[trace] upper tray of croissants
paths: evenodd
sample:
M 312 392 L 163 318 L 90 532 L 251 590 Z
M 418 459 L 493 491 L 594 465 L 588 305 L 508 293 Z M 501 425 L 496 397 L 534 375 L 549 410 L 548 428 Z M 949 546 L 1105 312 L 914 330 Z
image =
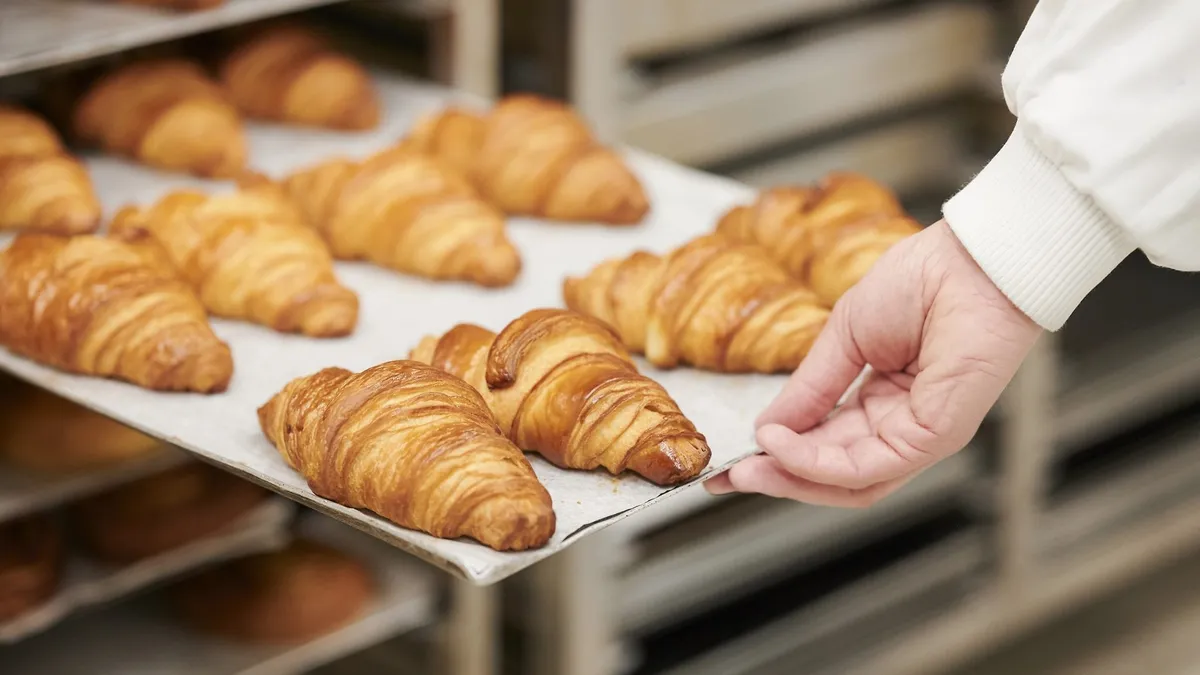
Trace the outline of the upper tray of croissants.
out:
M 838 301 L 891 245 L 920 230 L 888 188 L 862 175 L 834 171 L 814 185 L 779 186 L 759 192 L 602 143 L 576 109 L 544 97 L 516 93 L 487 106 L 379 76 L 305 27 L 280 23 L 241 33 L 214 57 L 162 56 L 122 61 L 83 75 L 74 96 L 51 90 L 45 106 L 0 105 L 0 228 L 17 231 L 0 256 L 0 365 L 219 463 L 255 474 L 265 483 L 449 560 L 461 569 L 484 570 L 469 550 L 549 552 L 583 529 L 604 523 L 753 452 L 752 418 L 775 396 L 784 375 L 803 361 Z M 470 549 L 437 547 L 443 538 L 476 542 Z

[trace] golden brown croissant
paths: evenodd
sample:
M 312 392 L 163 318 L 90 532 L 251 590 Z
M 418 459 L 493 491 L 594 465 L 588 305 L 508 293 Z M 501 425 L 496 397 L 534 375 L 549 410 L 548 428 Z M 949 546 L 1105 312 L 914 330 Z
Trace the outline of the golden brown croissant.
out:
M 55 521 L 44 515 L 36 515 L 0 523 L 0 623 L 15 618 L 40 605 L 52 597 L 58 588 L 61 577 L 65 547 L 61 529 Z
M 151 166 L 208 177 L 233 177 L 245 168 L 247 150 L 243 124 L 236 109 L 218 84 L 211 80 L 196 63 L 180 59 L 158 59 L 131 63 L 103 76 L 89 88 L 74 110 L 72 126 L 81 140 L 98 145 L 109 152 L 131 157 Z
M 182 582 L 171 591 L 174 605 L 185 622 L 204 632 L 244 643 L 261 644 L 297 644 L 310 641 L 344 626 L 362 613 L 376 591 L 370 572 L 363 563 L 334 548 L 306 539 L 297 539 L 284 549 L 251 555 L 219 566 Z
M 0 255 L 0 344 L 18 354 L 69 372 L 121 379 L 154 390 L 185 390 L 209 393 L 225 390 L 232 375 L 233 364 L 229 348 L 212 331 L 202 304 L 171 268 L 146 249 L 105 237 L 85 236 L 70 238 L 36 234 L 21 234 Z
M 110 227 L 114 235 L 132 240 L 150 234 L 210 312 L 219 316 L 253 321 L 282 332 L 298 332 L 315 337 L 345 336 L 352 332 L 358 318 L 358 299 L 354 292 L 339 284 L 334 274 L 333 261 L 322 239 L 306 225 L 304 217 L 294 204 L 270 185 L 245 188 L 232 194 L 210 196 L 194 191 L 178 191 L 167 195 L 149 208 L 126 207 L 117 213 Z
M 359 163 L 344 159 L 334 159 L 286 177 L 282 185 L 329 245 L 335 257 L 343 259 L 364 259 L 392 269 L 433 279 L 467 281 L 490 287 L 510 285 L 519 274 L 521 263 L 517 250 L 506 236 L 504 215 L 478 197 L 467 181 L 436 159 L 400 147 L 388 149 Z
M 707 466 L 711 454 L 706 442 L 661 385 L 639 373 L 617 335 L 609 327 L 592 318 L 566 310 L 544 309 L 529 312 L 509 324 L 499 335 L 473 324 L 460 324 L 440 338 L 428 337 L 413 351 L 412 358 L 433 365 L 467 381 L 481 393 L 503 429 L 520 448 L 537 452 L 559 467 L 588 470 L 602 467 L 616 476 L 627 469 L 663 486 L 691 480 Z
M 0 105 L 0 229 L 29 229 L 61 234 L 79 234 L 92 232 L 99 226 L 102 212 L 87 171 L 77 160 L 67 155 L 58 136 L 48 123 L 32 113 L 12 106 Z
M 89 552 L 98 559 L 118 563 L 127 563 L 161 554 L 217 533 L 264 502 L 270 495 L 266 490 L 208 464 L 194 462 L 126 484 L 114 490 L 87 498 L 74 505 L 71 512 L 76 531 Z
M 813 286 L 818 285 L 812 275 L 812 267 L 825 250 L 818 254 L 817 249 L 826 246 L 830 233 L 863 220 L 903 219 L 905 215 L 901 204 L 888 188 L 860 174 L 840 172 L 830 174 L 817 186 L 782 186 L 763 191 L 753 204 L 734 207 L 721 218 L 717 226 L 718 233 L 736 242 L 762 245 L 793 277 Z M 864 273 L 874 261 L 867 249 L 881 255 L 886 246 L 869 245 L 855 256 L 857 268 Z M 830 296 L 851 276 L 844 272 L 836 283 L 821 283 L 823 300 L 830 307 L 840 294 Z M 888 233 L 882 237 L 889 245 L 895 241 L 896 223 L 884 226 Z M 857 246 L 865 245 L 869 237 L 864 229 L 858 229 Z M 915 222 L 909 221 L 910 234 L 920 228 Z
M 905 216 L 880 215 L 864 218 L 841 227 L 818 229 L 811 234 L 812 258 L 807 271 L 809 284 L 826 306 L 832 307 L 842 295 L 863 278 L 875 263 L 892 245 L 920 231 L 921 227 L 917 222 Z
M 468 384 L 433 367 L 411 361 L 389 361 L 356 374 L 340 368 L 329 368 L 292 381 L 257 412 L 264 434 L 317 495 L 354 508 L 366 508 L 402 526 L 445 538 L 470 537 L 496 550 L 521 550 L 543 546 L 554 533 L 555 519 L 551 499 L 520 450 L 502 435 L 483 400 Z
M 642 185 L 618 152 L 597 143 L 586 123 L 566 105 L 531 95 L 512 95 L 501 100 L 488 114 L 481 116 L 455 107 L 421 120 L 403 143 L 442 158 L 472 178 L 484 196 L 507 213 L 567 221 L 585 221 L 621 225 L 640 223 L 649 210 L 649 203 Z
M 65 473 L 88 470 L 147 455 L 163 447 L 157 440 L 40 388 L 18 383 L 9 395 L 5 397 L 0 413 L 0 456 L 8 463 L 26 470 L 47 473 Z
M 371 129 L 379 124 L 380 104 L 370 76 L 358 62 L 335 51 L 316 33 L 296 25 L 277 25 L 259 32 L 234 50 L 220 65 L 220 78 L 238 108 L 253 117 L 297 124 L 353 130 Z
M 634 352 L 643 353 L 653 365 L 667 369 L 682 363 L 718 372 L 787 372 L 798 366 L 827 320 L 828 310 L 821 306 L 815 294 L 793 279 L 758 246 L 733 244 L 719 235 L 707 235 L 692 241 L 663 257 L 640 251 L 625 258 L 606 261 L 581 278 L 568 278 L 564 283 L 564 297 L 568 308 L 597 318 L 614 327 L 624 343 Z

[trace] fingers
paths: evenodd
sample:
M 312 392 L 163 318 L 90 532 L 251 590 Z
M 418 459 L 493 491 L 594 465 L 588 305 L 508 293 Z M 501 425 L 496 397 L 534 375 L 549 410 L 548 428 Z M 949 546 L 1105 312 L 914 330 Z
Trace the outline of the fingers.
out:
M 771 424 L 777 424 L 798 431 L 808 430 L 826 418 L 866 365 L 865 359 L 854 339 L 848 319 L 849 313 L 847 301 L 853 298 L 849 294 L 836 307 L 809 353 L 792 375 L 783 390 L 755 421 L 756 429 Z
M 897 490 L 913 478 L 917 472 L 863 489 L 851 489 L 816 483 L 790 474 L 775 458 L 765 455 L 756 455 L 736 464 L 727 471 L 706 483 L 706 487 L 714 494 L 733 492 L 758 493 L 777 498 L 784 498 L 816 505 L 846 508 L 863 508 L 874 504 Z
M 937 460 L 939 456 L 908 447 L 895 448 L 879 436 L 865 435 L 845 445 L 821 442 L 811 434 L 799 434 L 779 425 L 768 425 L 760 429 L 757 435 L 758 445 L 785 470 L 798 478 L 814 483 L 852 490 L 861 490 L 897 479 L 928 467 Z

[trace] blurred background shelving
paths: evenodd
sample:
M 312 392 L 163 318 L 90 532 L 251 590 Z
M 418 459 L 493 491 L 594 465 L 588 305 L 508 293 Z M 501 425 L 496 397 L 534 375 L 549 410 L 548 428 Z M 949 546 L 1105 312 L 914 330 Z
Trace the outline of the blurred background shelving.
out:
M 100 649 L 93 663 L 122 656 L 114 629 L 162 637 L 164 662 L 142 653 L 139 666 L 155 673 L 421 673 L 555 675 L 769 675 L 786 673 L 892 675 L 1011 672 L 1057 675 L 1063 649 L 1039 662 L 1032 652 L 1054 650 L 1020 638 L 1099 598 L 1169 569 L 1194 588 L 1194 555 L 1200 546 L 1200 282 L 1132 256 L 1087 300 L 1063 331 L 1043 338 L 972 448 L 933 469 L 879 505 L 863 510 L 824 509 L 748 496 L 715 498 L 695 489 L 586 540 L 494 589 L 458 584 L 391 549 L 367 552 L 373 568 L 396 581 L 361 621 L 312 646 L 250 653 L 183 637 L 158 615 L 157 587 L 85 611 L 15 647 L 0 646 L 0 674 L 72 644 Z M 300 13 L 368 62 L 486 96 L 527 89 L 561 97 L 575 104 L 604 137 L 757 186 L 811 181 L 834 169 L 860 170 L 895 187 L 918 218 L 935 220 L 942 201 L 981 167 L 1013 126 L 997 86 L 1002 64 L 1033 3 L 1020 0 L 232 0 L 219 10 L 186 15 L 82 0 L 11 0 L 0 5 L 0 93 L 27 91 L 44 71 L 277 15 Z M 168 467 L 171 453 L 153 461 L 57 481 L 0 472 L 0 520 L 49 508 Z M 1161 629 L 1164 651 L 1192 650 L 1183 628 Z M 1159 611 L 1162 606 L 1108 599 L 1109 611 Z M 1112 632 L 1097 615 L 1073 626 Z M 1181 592 L 1146 591 L 1161 602 L 1189 597 Z M 1198 612 L 1179 610 L 1179 627 L 1195 626 Z M 1176 675 L 1164 668 L 1122 671 Z M 141 673 L 117 662 L 112 672 Z

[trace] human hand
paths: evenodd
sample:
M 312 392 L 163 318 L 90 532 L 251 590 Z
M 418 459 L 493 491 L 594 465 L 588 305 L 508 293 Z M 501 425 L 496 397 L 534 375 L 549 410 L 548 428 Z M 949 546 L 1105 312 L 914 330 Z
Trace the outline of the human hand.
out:
M 864 507 L 880 500 L 938 461 L 960 450 L 968 443 L 1042 331 L 997 289 L 943 221 L 893 246 L 835 306 L 828 323 L 808 355 L 780 394 L 756 420 L 757 442 L 764 453 L 750 457 L 705 483 L 711 493 L 751 492 L 829 506 Z M 833 408 L 868 364 L 871 368 L 860 387 L 841 408 Z

